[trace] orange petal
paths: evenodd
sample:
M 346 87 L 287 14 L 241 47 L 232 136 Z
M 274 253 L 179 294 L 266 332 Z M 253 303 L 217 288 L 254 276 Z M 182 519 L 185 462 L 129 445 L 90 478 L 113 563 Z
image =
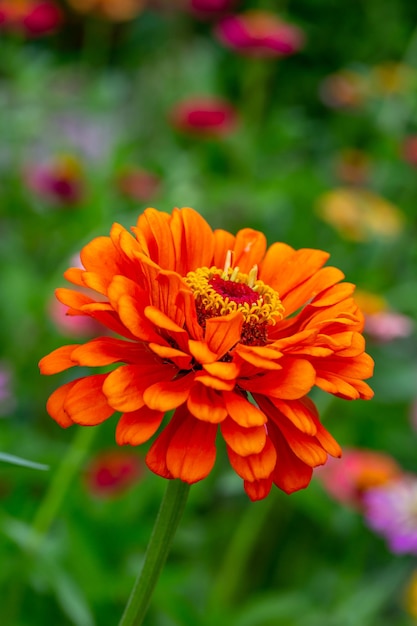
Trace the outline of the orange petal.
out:
M 260 264 L 265 254 L 266 248 L 266 239 L 264 233 L 248 228 L 246 228 L 239 231 L 236 236 L 235 241 L 233 261 L 233 266 L 238 267 L 242 273 L 248 273 L 255 266 Z
M 70 426 L 74 423 L 67 413 L 64 409 L 64 402 L 69 392 L 80 379 L 77 379 L 61 386 L 52 393 L 47 401 L 46 408 L 48 413 L 61 427 L 66 428 Z
M 284 296 L 282 296 L 282 303 L 285 309 L 285 315 L 288 316 L 298 309 L 307 302 L 315 297 L 320 306 L 329 306 L 332 302 L 332 298 L 322 296 L 322 292 L 340 281 L 344 279 L 344 274 L 339 269 L 332 267 L 326 267 L 321 269 L 307 280 L 298 285 Z M 348 289 L 346 289 L 345 293 L 348 293 Z
M 169 269 L 175 269 L 175 254 L 174 245 L 169 223 L 171 218 L 169 214 L 157 210 L 153 208 L 147 208 L 139 217 L 137 223 L 137 227 L 132 229 L 135 234 L 137 239 L 143 250 L 153 261 L 162 267 Z
M 172 479 L 173 477 L 167 466 L 166 458 L 168 447 L 173 436 L 182 423 L 181 413 L 182 409 L 175 411 L 171 419 L 163 429 L 151 446 L 146 456 L 146 463 L 150 470 L 156 474 L 165 478 Z
M 144 341 L 150 341 L 157 342 L 160 338 L 154 328 L 145 317 L 143 309 L 138 301 L 128 295 L 120 297 L 117 303 L 117 310 L 121 321 L 124 325 L 135 337 Z
M 235 245 L 235 236 L 227 231 L 220 229 L 218 229 L 213 232 L 214 238 L 214 246 L 213 265 L 221 269 L 224 268 L 227 252 L 233 250 Z
M 267 419 L 265 415 L 262 411 L 239 394 L 235 392 L 226 392 L 222 393 L 226 409 L 231 418 L 238 424 L 246 428 L 254 426 L 260 426 L 266 423 Z
M 306 395 L 312 388 L 316 380 L 316 375 L 313 366 L 306 360 L 299 359 L 285 358 L 285 364 L 283 361 L 283 369 L 278 371 L 270 372 L 264 375 L 247 380 L 239 379 L 239 384 L 245 389 L 252 392 L 285 400 L 297 399 Z
M 237 454 L 241 456 L 246 456 L 258 453 L 262 451 L 266 443 L 266 431 L 265 426 L 243 427 L 239 425 L 233 420 L 231 418 L 227 418 L 222 422 L 220 426 L 223 437 L 230 448 Z
M 285 439 L 277 429 L 272 424 L 269 428 L 269 434 L 273 442 L 277 452 L 278 460 L 272 475 L 273 482 L 282 490 L 286 493 L 289 494 L 307 487 L 311 479 L 313 470 L 296 456 L 289 447 Z
M 280 364 L 276 362 L 283 354 L 277 350 L 262 346 L 249 346 L 239 343 L 235 350 L 238 355 L 244 360 L 257 368 L 262 369 L 276 370 L 283 368 Z
M 63 346 L 55 350 L 41 359 L 39 363 L 40 372 L 44 375 L 49 375 L 58 373 L 76 365 L 76 362 L 72 361 L 71 355 L 73 352 L 80 344 L 69 345 Z
M 73 309 L 79 310 L 86 304 L 94 303 L 95 301 L 89 296 L 82 292 L 81 292 L 66 288 L 59 288 L 55 290 L 55 294 L 58 300 L 63 304 Z
M 159 328 L 173 333 L 185 333 L 184 329 L 173 321 L 173 320 L 160 310 L 153 306 L 147 306 L 144 311 L 146 318 Z
M 316 420 L 314 415 L 305 403 L 304 399 L 296 400 L 288 400 L 282 401 L 277 398 L 271 398 L 265 399 L 259 398 L 260 402 L 272 403 L 275 408 L 279 410 L 282 414 L 292 422 L 297 429 L 306 434 L 314 436 L 317 432 Z M 268 413 L 268 404 L 263 404 L 264 410 Z M 253 394 L 256 401 L 257 399 L 257 394 Z
M 220 359 L 240 341 L 243 322 L 243 315 L 238 311 L 224 316 L 208 319 L 206 323 L 205 339 L 209 348 L 212 352 L 217 354 L 217 358 Z
M 172 476 L 191 484 L 196 482 L 206 477 L 214 466 L 216 455 L 216 448 L 215 444 L 217 429 L 217 425 L 198 420 L 184 412 L 181 424 L 169 441 L 166 456 L 167 467 Z
M 180 210 L 174 209 L 170 223 L 175 249 L 176 265 L 175 269 L 181 276 L 185 276 L 188 272 L 200 267 L 210 266 L 213 257 L 214 245 L 214 239 L 212 230 L 204 218 L 191 208 L 185 207 Z
M 72 355 L 73 361 L 78 365 L 83 366 L 94 367 L 105 366 L 116 362 L 133 363 L 139 362 L 145 357 L 149 355 L 143 345 L 134 342 L 130 342 L 110 337 L 101 337 L 92 340 L 82 345 L 75 349 Z
M 251 482 L 270 477 L 275 467 L 277 459 L 277 455 L 274 447 L 268 436 L 263 450 L 259 453 L 246 456 L 237 455 L 228 445 L 227 449 L 229 460 L 233 468 L 240 477 Z
M 84 270 L 80 268 L 76 268 L 72 267 L 73 268 L 68 268 L 63 274 L 65 279 L 70 282 L 76 285 L 80 286 L 84 286 L 84 281 L 83 283 L 82 277 Z
M 181 370 L 191 369 L 192 358 L 187 354 L 168 345 L 164 345 L 152 343 L 149 343 L 148 346 L 152 351 L 162 359 L 171 361 Z
M 88 376 L 78 381 L 69 391 L 65 399 L 63 408 L 73 422 L 83 425 L 89 426 L 99 424 L 108 418 L 114 413 L 114 409 L 108 405 L 107 399 L 102 390 L 103 384 L 108 374 L 98 374 L 100 375 Z
M 258 501 L 267 497 L 271 489 L 272 485 L 272 478 L 271 476 L 265 479 L 262 479 L 251 482 L 246 480 L 244 482 L 244 488 L 251 501 Z
M 183 376 L 175 380 L 158 382 L 150 386 L 144 391 L 143 398 L 146 405 L 151 409 L 164 412 L 174 409 L 186 402 L 193 384 L 193 376 Z
M 118 422 L 116 430 L 116 441 L 118 445 L 130 445 L 137 446 L 149 440 L 157 430 L 162 422 L 164 416 L 163 412 L 154 411 L 145 406 L 138 410 L 123 414 Z
M 214 390 L 196 382 L 191 389 L 187 402 L 187 407 L 191 414 L 198 419 L 212 423 L 219 423 L 225 419 L 227 415 L 227 412 L 224 406 L 222 395 L 218 393 Z
M 204 335 L 203 329 L 198 322 L 194 296 L 190 289 L 181 288 L 178 293 L 176 299 L 176 304 L 183 312 L 186 327 L 190 336 L 196 340 L 202 340 Z
M 201 383 L 207 387 L 220 391 L 231 391 L 235 385 L 235 381 L 228 381 L 217 378 L 203 371 L 198 371 L 195 375 L 195 380 Z
M 217 359 L 217 354 L 209 349 L 208 344 L 204 341 L 196 341 L 190 339 L 188 342 L 189 351 L 196 361 L 202 364 L 205 363 L 214 363 Z
M 156 382 L 172 379 L 177 372 L 178 368 L 149 359 L 141 364 L 129 365 L 119 367 L 109 374 L 103 386 L 103 390 L 109 403 L 115 410 L 125 412 L 132 412 L 141 408 L 144 404 L 143 393 L 148 387 Z
M 210 364 L 204 364 L 203 369 L 211 375 L 226 381 L 234 381 L 239 374 L 240 369 L 238 365 L 234 362 L 217 362 Z

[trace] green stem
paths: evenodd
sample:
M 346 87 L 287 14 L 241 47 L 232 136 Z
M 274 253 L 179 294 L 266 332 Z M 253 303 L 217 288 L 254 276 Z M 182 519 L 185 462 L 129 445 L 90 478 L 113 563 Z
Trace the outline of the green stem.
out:
M 151 599 L 152 594 L 166 560 L 177 528 L 187 501 L 190 485 L 179 480 L 169 480 L 155 523 L 145 556 L 142 568 L 136 580 L 124 612 L 118 626 L 139 626 L 142 622 Z
M 268 497 L 260 502 L 251 504 L 246 510 L 235 530 L 219 568 L 217 576 L 212 588 L 210 607 L 217 611 L 232 604 L 236 596 L 237 591 L 241 588 L 242 584 L 241 578 L 247 576 L 249 561 L 262 534 L 262 529 L 276 502 L 273 492 Z
M 37 511 L 32 524 L 33 535 L 29 548 L 30 552 L 35 552 L 55 519 L 65 498 L 69 487 L 74 477 L 79 471 L 93 440 L 96 435 L 97 429 L 93 428 L 81 427 L 76 433 L 69 448 L 60 465 L 54 475 L 48 490 Z

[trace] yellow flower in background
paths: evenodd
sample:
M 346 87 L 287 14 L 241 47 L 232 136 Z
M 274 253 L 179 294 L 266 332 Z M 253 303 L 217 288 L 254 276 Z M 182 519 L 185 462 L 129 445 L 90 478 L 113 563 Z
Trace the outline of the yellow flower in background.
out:
M 356 241 L 364 241 L 374 238 L 394 238 L 402 231 L 404 220 L 404 215 L 400 209 L 385 199 L 366 189 L 347 187 L 340 187 L 325 193 L 318 199 L 317 213 L 321 219 L 335 228 L 344 238 Z
M 417 570 L 415 570 L 411 576 L 405 594 L 405 608 L 411 617 L 417 622 Z
M 388 96 L 396 94 L 403 94 L 409 92 L 415 85 L 417 75 L 415 69 L 402 63 L 391 62 L 387 62 L 371 68 L 370 81 L 372 93 L 384 96 Z
M 94 13 L 112 21 L 124 21 L 132 19 L 138 15 L 143 10 L 145 2 L 144 0 L 68 0 L 68 3 L 72 8 L 81 13 Z

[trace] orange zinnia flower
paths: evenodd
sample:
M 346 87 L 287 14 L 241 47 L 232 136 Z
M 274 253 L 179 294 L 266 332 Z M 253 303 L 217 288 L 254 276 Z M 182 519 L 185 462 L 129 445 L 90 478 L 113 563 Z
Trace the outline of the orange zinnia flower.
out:
M 69 289 L 57 289 L 57 298 L 69 307 L 69 315 L 90 315 L 123 338 L 103 336 L 82 344 L 63 346 L 40 360 L 42 374 L 55 374 L 73 366 L 90 367 L 116 366 L 111 371 L 78 378 L 59 387 L 48 400 L 47 411 L 62 426 L 99 424 L 118 410 L 122 413 L 116 428 L 117 444 L 140 445 L 157 432 L 167 411 L 174 411 L 147 453 L 146 462 L 151 470 L 162 477 L 193 483 L 206 477 L 215 463 L 217 430 L 223 435 L 232 467 L 244 481 L 245 490 L 252 500 L 263 499 L 273 483 L 288 493 L 308 486 L 313 468 L 326 462 L 328 454 L 340 457 L 340 447 L 320 423 L 316 408 L 307 395 L 314 385 L 345 399 L 372 398 L 373 392 L 363 379 L 372 376 L 373 360 L 364 352 L 363 317 L 352 297 L 354 285 L 340 282 L 344 277 L 339 269 L 323 266 L 329 255 L 321 250 L 296 249 L 279 242 L 267 248 L 264 234 L 246 227 L 235 236 L 221 229 L 213 232 L 205 220 L 189 207 L 168 214 L 149 208 L 139 218 L 132 235 L 117 223 L 112 227 L 110 237 L 98 237 L 84 247 L 80 256 L 85 269 L 71 268 L 64 274 L 71 283 L 99 292 L 97 298 Z

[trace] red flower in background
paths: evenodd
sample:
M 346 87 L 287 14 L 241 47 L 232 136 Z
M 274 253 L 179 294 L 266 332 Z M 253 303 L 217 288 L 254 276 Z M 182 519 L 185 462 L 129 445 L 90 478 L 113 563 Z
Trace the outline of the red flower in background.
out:
M 134 200 L 141 202 L 149 201 L 152 198 L 158 193 L 161 183 L 160 178 L 155 174 L 138 167 L 131 166 L 124 169 L 118 174 L 116 183 L 118 188 L 123 195 Z
M 151 438 L 161 426 L 166 412 L 174 411 L 145 457 L 149 469 L 163 477 L 193 483 L 205 478 L 214 466 L 218 430 L 224 438 L 231 466 L 244 481 L 245 490 L 253 501 L 267 496 L 273 483 L 288 493 L 308 486 L 314 467 L 325 463 L 329 455 L 340 456 L 341 448 L 321 424 L 316 407 L 307 395 L 314 386 L 346 399 L 371 398 L 374 393 L 363 380 L 373 375 L 373 360 L 364 352 L 363 317 L 352 297 L 355 285 L 341 282 L 344 277 L 339 269 L 323 266 L 330 255 L 319 250 L 296 250 L 281 242 L 267 248 L 265 235 L 248 227 L 233 235 L 220 229 L 213 232 L 205 220 L 192 209 L 185 208 L 170 215 L 148 208 L 139 218 L 133 236 L 116 223 L 108 237 L 97 237 L 81 251 L 82 268 L 70 268 L 64 276 L 76 286 L 89 288 L 99 295 L 91 297 L 70 289 L 58 289 L 56 294 L 73 315 L 92 316 L 120 338 L 102 336 L 86 343 L 60 347 L 40 361 L 41 373 L 49 375 L 74 367 L 100 367 L 100 373 L 80 377 L 59 387 L 48 400 L 47 411 L 62 426 L 99 424 L 118 411 L 122 413 L 115 432 L 118 444 L 140 445 Z
M 237 0 L 188 0 L 189 7 L 197 16 L 206 17 L 216 17 L 229 11 L 237 4 Z
M 216 137 L 221 137 L 227 135 L 235 129 L 237 122 L 237 113 L 231 104 L 221 98 L 210 96 L 198 96 L 189 98 L 175 105 L 171 112 L 170 117 L 172 124 L 178 131 L 199 136 Z
M 292 55 L 300 50 L 304 43 L 304 35 L 300 29 L 282 20 L 274 14 L 266 11 L 254 10 L 227 17 L 216 26 L 215 33 L 220 41 L 225 45 L 244 55 L 262 57 L 279 57 Z
M 137 454 L 123 450 L 117 449 L 99 453 L 90 462 L 86 469 L 85 478 L 85 482 L 88 489 L 92 494 L 101 497 L 113 497 L 121 494 L 138 481 L 143 475 L 144 469 L 144 464 Z
M 61 24 L 63 16 L 61 9 L 55 3 L 50 0 L 36 1 L 38 0 L 0 0 L 0 26 L 10 30 L 14 30 L 23 31 L 25 35 L 35 37 L 49 34 L 55 31 Z

